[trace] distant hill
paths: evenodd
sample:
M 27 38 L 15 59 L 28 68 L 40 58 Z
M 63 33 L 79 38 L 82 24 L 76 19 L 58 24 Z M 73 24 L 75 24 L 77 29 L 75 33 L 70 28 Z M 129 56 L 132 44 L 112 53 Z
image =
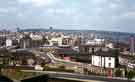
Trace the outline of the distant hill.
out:
M 101 30 L 103 31 L 95 30 L 72 30 L 58 29 L 52 29 L 52 31 L 57 32 L 88 32 L 101 33 L 111 33 L 124 34 L 135 34 L 135 33 L 121 32 L 107 31 L 105 31 Z M 45 32 L 50 31 L 50 29 L 46 29 L 38 28 L 40 29 L 36 28 L 38 29 L 19 29 L 20 32 L 38 32 L 42 31 Z
M 92 30 L 71 30 L 57 29 L 50 29 L 52 30 L 46 29 L 20 29 L 19 32 L 50 32 L 48 31 L 55 32 L 61 32 L 68 33 L 79 34 L 83 34 L 85 37 L 89 37 L 89 34 L 92 33 L 96 35 L 96 36 L 100 38 L 104 38 L 116 40 L 127 40 L 130 38 L 128 37 L 134 36 L 135 38 L 135 33 L 121 32 L 106 31 Z

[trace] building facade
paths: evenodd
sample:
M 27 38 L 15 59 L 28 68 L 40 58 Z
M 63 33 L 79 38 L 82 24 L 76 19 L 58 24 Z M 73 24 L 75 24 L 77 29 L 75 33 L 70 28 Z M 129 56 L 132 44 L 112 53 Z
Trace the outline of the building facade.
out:
M 115 68 L 115 57 L 108 57 L 100 56 L 92 55 L 92 65 L 101 67 L 106 68 Z
M 115 50 L 109 50 L 107 51 L 101 51 L 97 52 L 92 55 L 92 65 L 95 66 L 105 68 L 113 68 L 117 67 L 117 66 L 119 62 L 119 60 L 117 60 L 118 56 L 119 55 L 117 55 Z

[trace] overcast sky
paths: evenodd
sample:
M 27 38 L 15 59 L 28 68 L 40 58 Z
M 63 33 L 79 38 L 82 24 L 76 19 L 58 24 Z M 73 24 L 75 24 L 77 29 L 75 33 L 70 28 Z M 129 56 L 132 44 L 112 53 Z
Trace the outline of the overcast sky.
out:
M 61 29 L 80 29 L 99 30 L 103 30 L 118 31 L 131 32 L 135 32 L 135 0 L 0 0 L 0 27 L 1 29 L 6 28 L 13 30 L 14 29 L 18 26 L 18 27 L 23 28 L 28 28 L 26 27 L 33 28 L 48 28 L 49 26 L 53 26 L 54 28 Z

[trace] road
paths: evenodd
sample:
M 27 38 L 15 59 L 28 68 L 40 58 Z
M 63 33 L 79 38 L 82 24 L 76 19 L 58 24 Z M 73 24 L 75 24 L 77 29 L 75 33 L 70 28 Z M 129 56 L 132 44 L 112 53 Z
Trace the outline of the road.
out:
M 88 75 L 74 74 L 70 73 L 56 72 L 50 72 L 42 71 L 38 71 L 32 70 L 34 71 L 30 70 L 32 71 L 28 70 L 23 71 L 25 70 L 22 71 L 27 72 L 35 72 L 43 74 L 48 74 L 52 77 L 57 78 L 71 78 L 76 79 L 91 80 L 101 81 L 110 82 L 128 82 L 128 80 L 124 80 L 115 78 L 111 79 L 106 77 L 100 76 L 95 76 L 89 75 L 88 77 Z M 36 52 L 36 54 L 44 59 L 44 58 L 48 58 L 54 61 L 55 62 L 62 62 L 66 64 L 70 64 L 78 66 L 78 65 L 82 67 L 82 63 L 75 62 L 67 61 L 57 58 L 52 54 L 50 53 L 46 53 Z
M 70 73 L 58 72 L 46 71 L 42 71 L 28 70 L 21 70 L 24 72 L 34 72 L 44 74 L 48 74 L 50 77 L 55 78 L 63 78 L 67 79 L 65 78 L 69 79 L 67 78 L 74 79 L 80 79 L 82 82 L 82 80 L 87 81 L 85 80 L 89 81 L 93 81 L 94 82 L 94 81 L 103 82 L 129 82 L 129 81 L 125 79 L 126 80 L 115 78 L 110 78 L 101 76 L 87 75 L 78 74 Z M 133 82 L 132 80 L 131 82 Z
M 77 62 L 69 61 L 57 58 L 51 53 L 48 53 L 46 54 L 52 61 L 57 62 L 61 62 L 67 64 L 73 65 L 81 67 L 83 67 L 83 68 L 87 66 L 83 66 L 86 64 Z
M 26 51 L 24 50 L 31 52 L 35 54 L 35 56 L 37 56 L 41 58 L 42 59 L 50 61 L 53 63 L 60 63 L 58 62 L 63 63 L 65 63 L 67 65 L 71 65 L 75 66 L 82 67 L 82 68 L 87 67 L 87 64 L 82 63 L 78 62 L 69 61 L 61 59 L 60 59 L 56 57 L 51 53 L 47 52 L 48 53 L 37 51 L 36 51 L 33 49 L 12 49 L 11 52 L 22 51 Z

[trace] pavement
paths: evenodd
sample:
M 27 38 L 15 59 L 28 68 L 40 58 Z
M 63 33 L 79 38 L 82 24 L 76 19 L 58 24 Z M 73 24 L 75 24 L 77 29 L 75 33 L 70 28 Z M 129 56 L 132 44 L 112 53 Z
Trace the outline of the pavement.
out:
M 54 78 L 58 78 L 71 79 L 75 80 L 76 79 L 81 81 L 90 82 L 129 82 L 129 81 L 130 80 L 119 78 L 114 78 L 99 76 L 89 75 L 85 75 L 73 73 L 59 72 L 47 71 L 43 71 L 29 70 L 21 70 L 24 72 L 34 72 L 43 74 L 47 74 L 51 77 Z M 130 81 L 130 82 L 134 82 L 135 81 Z

